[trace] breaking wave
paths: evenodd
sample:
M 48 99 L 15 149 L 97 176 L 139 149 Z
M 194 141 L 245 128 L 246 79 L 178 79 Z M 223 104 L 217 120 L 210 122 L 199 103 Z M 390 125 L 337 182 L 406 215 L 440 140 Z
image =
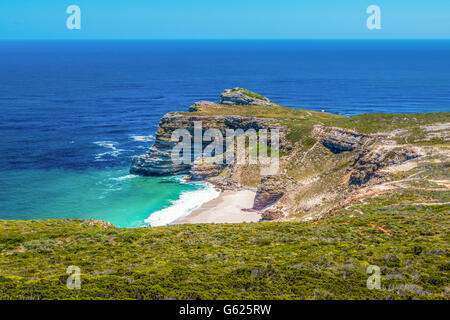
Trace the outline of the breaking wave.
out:
M 132 135 L 130 136 L 134 141 L 139 142 L 149 142 L 154 141 L 154 135 L 143 136 L 141 135 Z
M 172 204 L 168 207 L 153 213 L 144 221 L 153 227 L 162 226 L 169 224 L 188 215 L 193 211 L 201 207 L 201 205 L 218 197 L 220 193 L 213 185 L 206 183 L 200 183 L 203 187 L 198 190 L 182 192 L 178 200 L 172 201 Z

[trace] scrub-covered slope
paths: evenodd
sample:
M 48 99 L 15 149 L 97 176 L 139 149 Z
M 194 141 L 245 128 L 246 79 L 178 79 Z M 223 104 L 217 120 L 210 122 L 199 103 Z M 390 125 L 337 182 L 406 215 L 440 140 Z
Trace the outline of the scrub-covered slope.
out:
M 156 228 L 122 229 L 74 220 L 44 221 L 0 221 L 0 299 L 7 299 L 267 299 L 424 299 L 429 298 L 448 299 L 450 294 L 449 280 L 449 205 L 426 205 L 449 199 L 443 192 L 423 190 L 416 196 L 414 192 L 384 196 L 337 211 L 335 217 L 314 222 L 274 222 L 230 225 L 178 225 Z M 66 269 L 73 264 L 81 269 L 81 289 L 68 290 Z M 369 265 L 379 266 L 381 274 L 381 290 L 367 288 L 367 280 L 371 274 L 366 273 Z M 420 199 L 424 204 L 405 204 Z

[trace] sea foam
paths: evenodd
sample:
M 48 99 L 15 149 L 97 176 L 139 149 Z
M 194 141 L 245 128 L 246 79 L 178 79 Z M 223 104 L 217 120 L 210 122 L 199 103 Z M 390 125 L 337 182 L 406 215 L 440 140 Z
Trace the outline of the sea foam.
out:
M 110 178 L 110 180 L 117 181 L 122 181 L 130 179 L 133 179 L 139 177 L 136 175 L 130 174 L 128 175 L 127 175 L 115 178 Z
M 130 136 L 134 141 L 139 142 L 150 142 L 154 140 L 154 135 L 143 136 L 141 135 L 130 135 Z
M 95 156 L 96 161 L 107 161 L 102 157 L 106 156 L 110 156 L 116 158 L 122 153 L 120 152 L 128 151 L 124 149 L 119 149 L 114 145 L 119 143 L 112 141 L 95 141 L 97 142 L 92 142 L 97 146 L 113 150 L 111 151 L 100 153 L 96 155 Z
M 144 221 L 152 227 L 163 226 L 171 223 L 190 214 L 194 210 L 199 208 L 201 205 L 218 197 L 220 193 L 213 185 L 205 183 L 201 183 L 203 187 L 199 190 L 182 192 L 178 200 L 172 201 L 172 204 L 168 207 L 153 213 Z

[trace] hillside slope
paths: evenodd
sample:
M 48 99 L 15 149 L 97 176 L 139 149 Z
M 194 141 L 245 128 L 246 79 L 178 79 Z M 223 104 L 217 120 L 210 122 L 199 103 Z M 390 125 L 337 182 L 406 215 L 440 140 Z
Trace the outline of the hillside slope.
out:
M 156 228 L 122 229 L 76 220 L 22 221 L 0 221 L 0 299 L 411 299 L 448 299 L 450 295 L 449 278 L 449 205 L 405 204 L 405 200 L 414 199 L 414 193 L 408 194 L 387 196 L 337 212 L 335 217 L 314 222 L 274 222 L 228 225 L 205 224 L 201 225 L 179 225 Z M 81 268 L 81 290 L 66 289 L 67 268 L 70 264 Z M 369 265 L 377 265 L 381 271 L 381 289 L 368 289 L 366 284 L 369 276 L 366 272 Z M 443 197 L 443 193 L 422 191 L 420 195 L 424 202 L 436 202 Z

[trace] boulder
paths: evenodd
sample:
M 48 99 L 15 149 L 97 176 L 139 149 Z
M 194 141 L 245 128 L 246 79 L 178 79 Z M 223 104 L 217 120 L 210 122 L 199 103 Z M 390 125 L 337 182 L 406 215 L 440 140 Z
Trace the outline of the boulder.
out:
M 284 217 L 284 213 L 280 210 L 276 209 L 269 209 L 262 212 L 261 213 L 262 220 L 270 221 L 277 220 Z

